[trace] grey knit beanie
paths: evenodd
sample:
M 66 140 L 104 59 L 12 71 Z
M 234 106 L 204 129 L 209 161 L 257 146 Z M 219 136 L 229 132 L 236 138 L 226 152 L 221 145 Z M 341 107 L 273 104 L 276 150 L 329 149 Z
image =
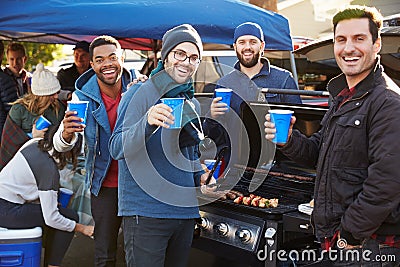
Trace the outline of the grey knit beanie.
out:
M 191 25 L 187 24 L 182 24 L 171 29 L 167 31 L 164 35 L 162 40 L 161 59 L 163 62 L 168 55 L 171 50 L 181 43 L 186 42 L 190 42 L 196 45 L 199 52 L 200 59 L 203 51 L 203 47 L 201 39 L 199 35 L 195 29 Z

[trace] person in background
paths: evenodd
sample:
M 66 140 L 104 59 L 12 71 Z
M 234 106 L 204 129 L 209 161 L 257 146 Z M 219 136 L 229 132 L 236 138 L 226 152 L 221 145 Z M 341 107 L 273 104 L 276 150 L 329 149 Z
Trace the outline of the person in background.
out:
M 0 66 L 0 145 L 1 143 L 1 136 L 3 129 L 4 124 L 6 120 L 8 113 L 11 107 L 11 103 L 18 99 L 16 85 L 13 80 L 11 76 L 4 73 L 2 68 Z M 2 62 L 4 55 L 4 45 L 2 41 L 0 39 L 0 63 Z
M 191 77 L 198 67 L 203 49 L 200 37 L 195 29 L 189 24 L 182 24 L 169 30 L 164 34 L 161 58 L 156 69 L 152 71 L 149 80 L 130 89 L 124 94 L 119 108 L 116 126 L 110 140 L 109 147 L 112 158 L 119 160 L 119 214 L 123 219 L 124 242 L 127 265 L 141 267 L 149 266 L 156 267 L 181 267 L 186 266 L 193 236 L 195 218 L 199 218 L 199 212 L 195 186 L 203 184 L 208 176 L 202 169 L 198 156 L 198 145 L 201 133 L 198 102 L 194 97 L 194 89 Z M 172 115 L 172 109 L 167 105 L 159 102 L 161 98 L 180 98 L 184 98 L 182 121 L 182 129 L 168 129 L 175 119 Z
M 0 173 L 0 227 L 12 229 L 22 229 L 40 226 L 45 233 L 46 237 L 43 245 L 45 249 L 44 260 L 46 266 L 60 266 L 63 258 L 71 242 L 75 232 L 79 232 L 87 236 L 92 236 L 94 230 L 94 226 L 88 226 L 77 223 L 78 219 L 77 213 L 71 209 L 58 205 L 58 199 L 59 181 L 60 177 L 59 170 L 63 169 L 68 161 L 73 163 L 73 167 L 76 168 L 76 156 L 80 152 L 82 141 L 77 142 L 75 148 L 69 152 L 63 153 L 59 153 L 53 149 L 52 139 L 53 135 L 57 129 L 58 125 L 51 125 L 43 138 L 34 138 L 25 143 L 11 160 L 3 169 Z
M 71 99 L 72 94 L 75 90 L 75 82 L 79 77 L 81 75 L 85 72 L 90 68 L 89 43 L 85 41 L 78 41 L 73 49 L 74 61 L 73 65 L 65 69 L 60 69 L 57 74 L 57 79 L 59 80 L 61 87 L 61 91 L 59 95 L 59 99 L 65 102 Z
M 31 77 L 31 73 L 24 69 L 27 59 L 25 48 L 21 43 L 10 42 L 7 48 L 6 55 L 8 66 L 4 70 L 4 72 L 12 77 L 15 83 L 16 87 L 16 93 L 18 98 L 20 98 L 24 95 L 30 92 L 31 80 L 30 82 Z
M 374 7 L 358 6 L 351 6 L 340 11 L 333 17 L 334 33 L 334 53 L 336 61 L 343 73 L 329 81 L 328 89 L 333 99 L 332 104 L 322 120 L 322 129 L 308 138 L 293 128 L 296 118 L 292 116 L 288 142 L 284 145 L 278 147 L 280 151 L 293 160 L 317 168 L 314 195 L 314 208 L 312 216 L 316 237 L 320 240 L 323 250 L 335 249 L 354 250 L 367 253 L 357 260 L 346 258 L 332 260 L 334 265 L 347 266 L 400 266 L 400 187 L 398 167 L 400 160 L 400 144 L 398 137 L 400 130 L 400 89 L 385 73 L 380 63 L 379 53 L 382 46 L 380 34 L 382 23 L 382 16 Z M 271 141 L 277 131 L 266 114 L 265 131 L 265 138 Z
M 118 235 L 122 219 L 118 214 L 118 162 L 111 158 L 108 148 L 108 143 L 117 118 L 117 109 L 121 99 L 121 94 L 125 92 L 131 79 L 130 72 L 123 68 L 124 59 L 120 44 L 116 39 L 110 36 L 99 36 L 92 41 L 89 47 L 91 69 L 78 78 L 76 82 L 76 89 L 72 95 L 72 100 L 78 100 L 89 101 L 87 112 L 86 125 L 81 124 L 80 120 L 73 111 L 68 111 L 53 139 L 55 149 L 61 152 L 70 150 L 76 141 L 79 133 L 84 133 L 84 138 L 87 148 L 85 165 L 87 181 L 91 187 L 91 210 L 95 225 L 95 241 L 94 266 L 115 266 L 116 262 L 117 244 Z
M 62 121 L 65 111 L 65 107 L 58 99 L 58 94 L 61 88 L 57 79 L 49 70 L 45 69 L 43 64 L 39 63 L 32 77 L 32 85 L 31 92 L 26 94 L 22 97 L 13 102 L 7 118 L 4 127 L 0 152 L 0 170 L 4 167 L 16 152 L 26 141 L 32 137 L 32 131 L 35 126 L 36 120 L 42 115 L 54 125 L 58 125 Z M 33 137 L 43 137 L 47 129 L 46 128 L 36 132 L 37 136 Z
M 230 105 L 231 108 L 237 115 L 227 112 L 228 109 L 225 103 L 221 102 L 222 98 L 218 97 L 213 98 L 208 116 L 205 122 L 204 128 L 207 136 L 215 142 L 219 151 L 223 147 L 231 148 L 230 137 L 235 144 L 239 142 L 238 136 L 240 107 L 244 101 L 266 101 L 269 103 L 282 103 L 301 104 L 302 102 L 299 95 L 282 94 L 260 93 L 260 88 L 289 89 L 299 89 L 290 72 L 270 64 L 267 58 L 262 57 L 265 46 L 263 30 L 258 24 L 251 22 L 246 22 L 237 26 L 234 32 L 233 41 L 233 46 L 238 59 L 233 71 L 222 77 L 217 82 L 216 88 L 229 88 L 233 90 Z M 231 150 L 229 148 L 224 154 L 224 164 L 228 164 Z M 221 124 L 227 128 L 225 130 Z M 233 158 L 234 162 L 238 159 Z

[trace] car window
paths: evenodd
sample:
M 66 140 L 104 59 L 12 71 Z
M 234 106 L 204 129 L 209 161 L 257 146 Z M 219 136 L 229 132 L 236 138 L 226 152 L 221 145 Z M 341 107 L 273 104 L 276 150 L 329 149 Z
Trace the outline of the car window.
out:
M 195 93 L 212 93 L 214 90 L 217 81 L 223 76 L 227 74 L 233 70 L 233 67 L 237 60 L 233 50 L 228 51 L 205 51 L 205 56 L 202 57 L 202 60 L 196 73 L 194 77 L 195 85 Z

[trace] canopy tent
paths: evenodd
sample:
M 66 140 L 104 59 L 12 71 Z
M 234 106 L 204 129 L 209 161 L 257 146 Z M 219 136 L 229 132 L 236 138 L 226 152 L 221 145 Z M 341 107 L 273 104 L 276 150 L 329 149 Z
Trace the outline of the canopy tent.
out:
M 124 48 L 147 50 L 157 50 L 160 42 L 154 42 L 161 39 L 166 30 L 174 26 L 184 23 L 192 24 L 199 33 L 204 43 L 233 44 L 233 33 L 236 26 L 247 21 L 258 22 L 264 31 L 267 50 L 275 50 L 292 51 L 292 41 L 287 19 L 280 15 L 238 0 L 131 0 L 112 1 L 108 0 L 52 0 L 46 1 L 26 0 L 22 1 L 8 0 L 2 0 L 0 4 L 1 13 L 0 18 L 0 39 L 5 40 L 25 41 L 47 43 L 73 44 L 78 40 L 85 40 L 90 41 L 96 36 L 105 34 L 113 36 L 120 40 Z
M 45 33 L 28 32 L 24 32 L 4 31 L 0 29 L 0 40 L 4 40 L 20 42 L 49 43 L 47 44 L 74 44 L 79 41 L 83 41 L 84 40 L 90 43 L 96 36 L 94 35 L 61 34 Z M 144 50 L 158 50 L 162 44 L 156 40 L 145 38 L 127 38 L 117 37 L 123 49 Z M 112 35 L 111 33 L 107 33 L 107 35 Z

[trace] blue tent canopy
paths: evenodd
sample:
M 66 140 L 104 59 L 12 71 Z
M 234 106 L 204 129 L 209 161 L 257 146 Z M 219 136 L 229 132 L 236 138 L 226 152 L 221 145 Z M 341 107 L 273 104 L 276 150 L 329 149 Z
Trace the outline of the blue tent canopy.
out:
M 145 48 L 154 50 L 154 40 L 160 40 L 165 32 L 172 27 L 184 23 L 192 24 L 199 33 L 204 43 L 233 44 L 233 33 L 236 26 L 243 22 L 250 21 L 260 24 L 264 32 L 267 50 L 275 50 L 292 51 L 292 41 L 289 28 L 288 20 L 281 15 L 257 7 L 238 0 L 121 0 L 117 1 L 103 0 L 94 1 L 90 0 L 51 0 L 47 1 L 27 0 L 20 1 L 10 0 L 2 0 L 0 4 L 0 39 L 49 43 L 73 44 L 78 40 L 84 40 L 91 41 L 94 36 L 106 34 L 118 38 L 125 48 Z

